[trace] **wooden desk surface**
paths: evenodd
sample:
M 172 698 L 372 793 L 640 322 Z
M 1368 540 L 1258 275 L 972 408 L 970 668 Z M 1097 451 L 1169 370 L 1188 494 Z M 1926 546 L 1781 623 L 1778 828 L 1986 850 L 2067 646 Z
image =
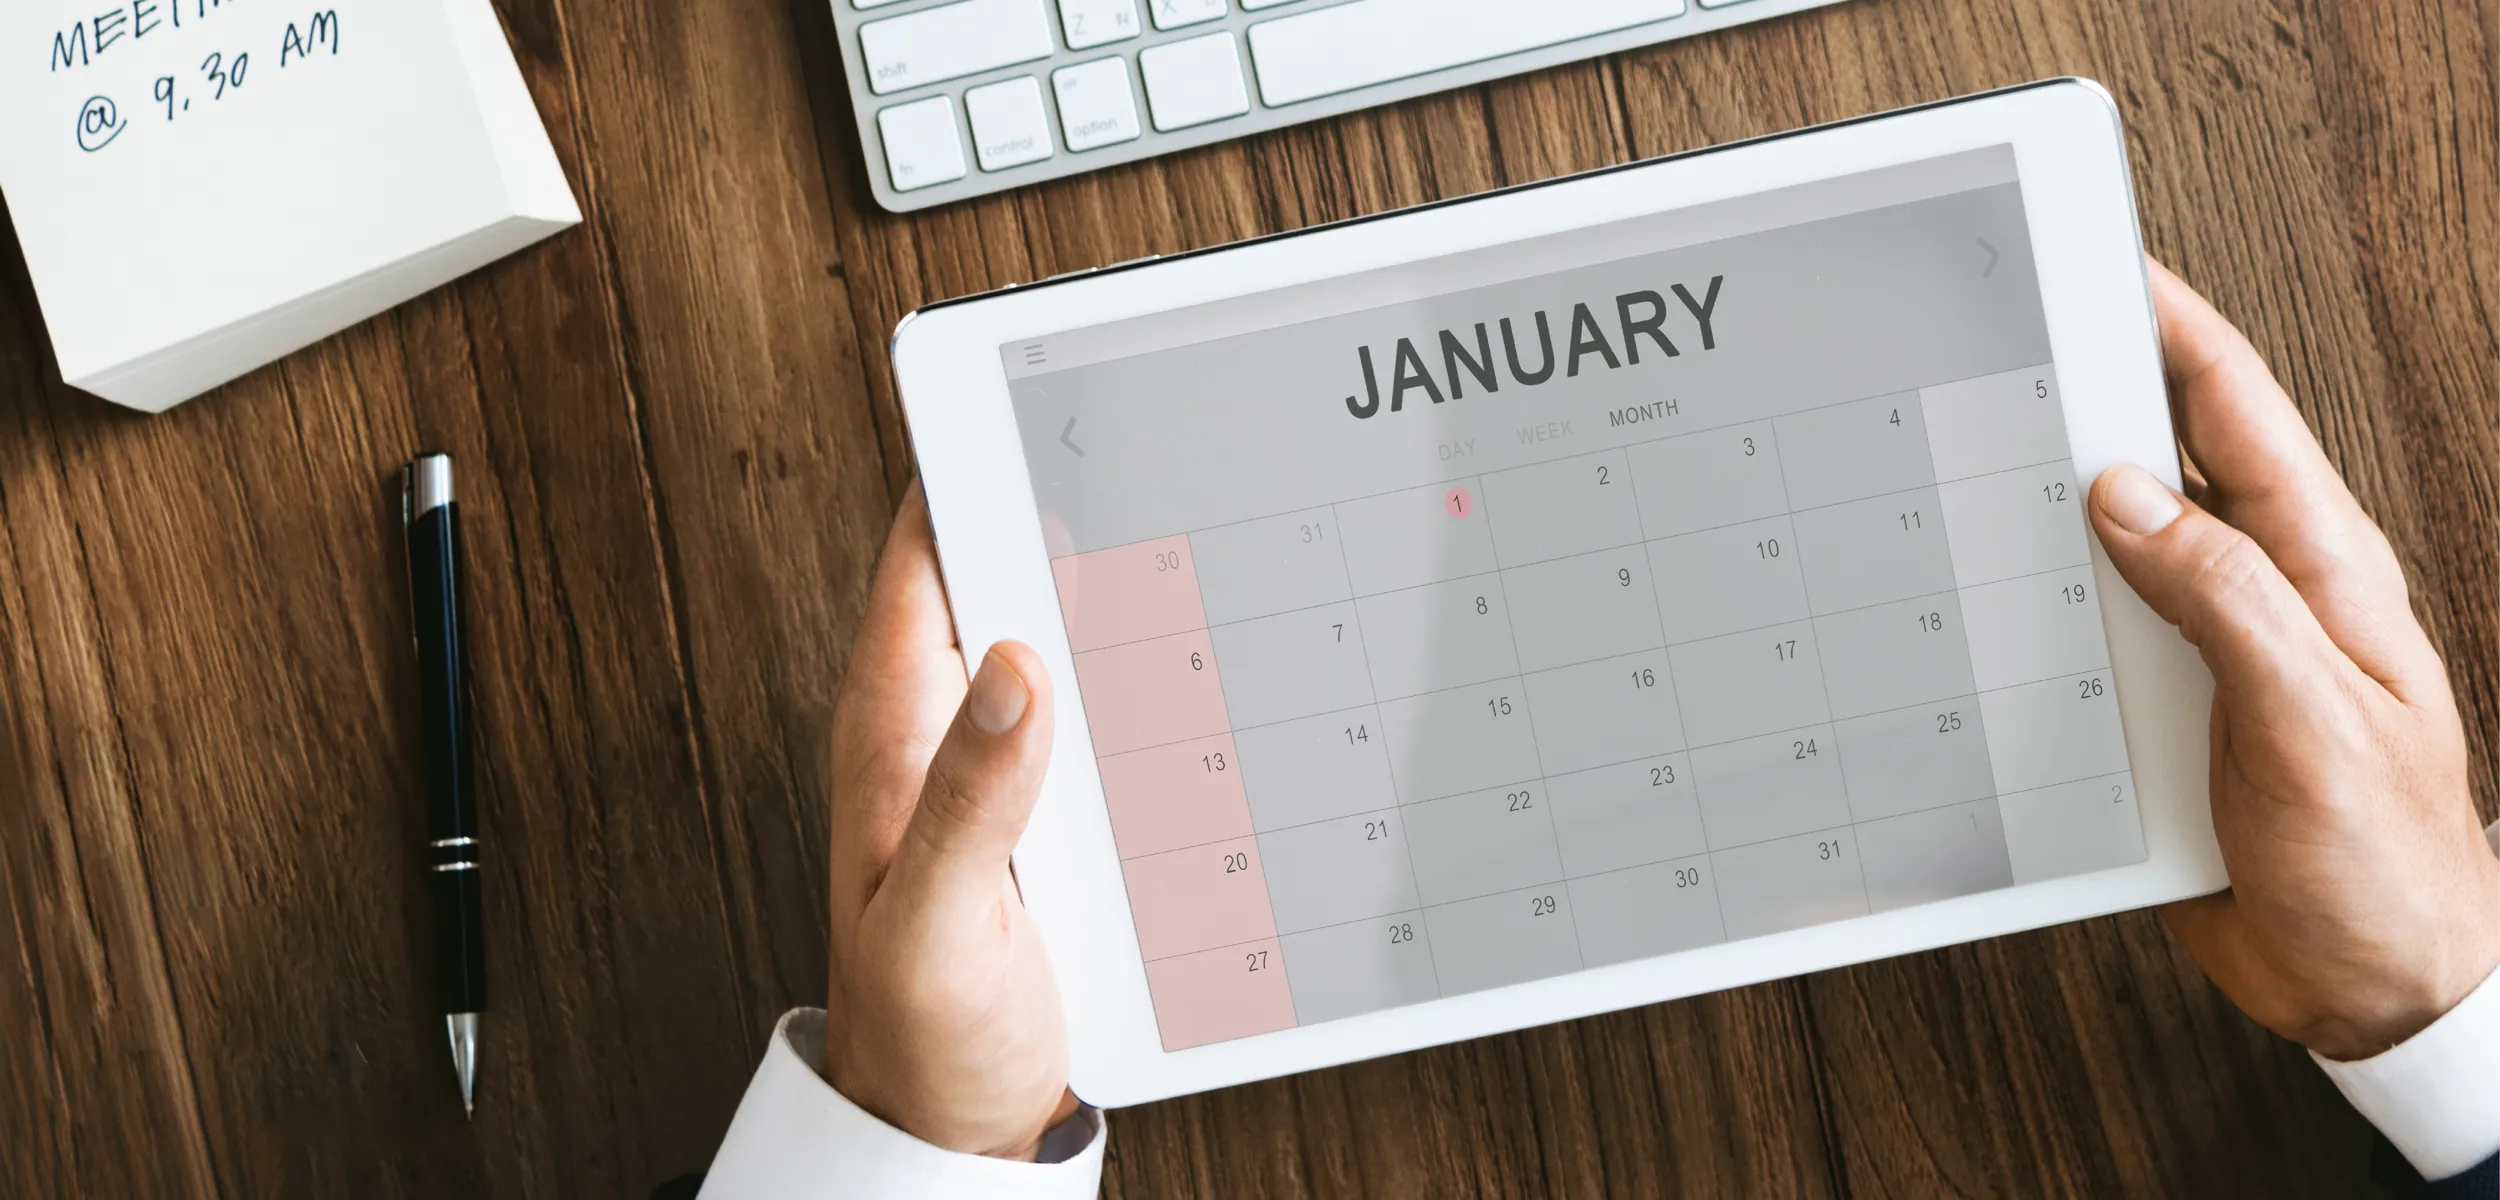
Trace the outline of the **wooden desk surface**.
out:
M 20 260 L 0 272 L 0 708 L 19 747 L 0 767 L 0 1189 L 13 1196 L 633 1196 L 707 1163 L 778 1012 L 824 992 L 825 728 L 875 551 L 912 468 L 883 350 L 897 317 L 924 301 L 2055 74 L 2098 77 L 2123 105 L 2149 243 L 2250 330 L 2396 543 L 2458 680 L 2487 818 L 2500 699 L 2494 575 L 2500 120 L 2494 120 L 2499 4 L 1869 0 L 902 219 L 868 203 L 822 0 L 500 3 L 587 224 L 162 417 L 131 416 L 61 386 Z M 1113 1196 L 2355 1194 L 2370 1135 L 2302 1056 L 2231 1011 L 2148 915 L 2118 917 L 1234 1089 L 1117 1114 L 1106 1191 Z M 431 996 L 393 470 L 423 445 L 462 456 L 495 941 L 479 1120 L 462 1121 Z

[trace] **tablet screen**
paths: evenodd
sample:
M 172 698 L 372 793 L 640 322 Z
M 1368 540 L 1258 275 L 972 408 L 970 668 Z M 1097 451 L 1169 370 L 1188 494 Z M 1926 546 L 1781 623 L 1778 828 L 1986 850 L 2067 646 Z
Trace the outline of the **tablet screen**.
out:
M 2138 861 L 2145 853 L 2014 157 L 2002 146 L 1002 346 L 1162 1044 L 1172 1050 Z

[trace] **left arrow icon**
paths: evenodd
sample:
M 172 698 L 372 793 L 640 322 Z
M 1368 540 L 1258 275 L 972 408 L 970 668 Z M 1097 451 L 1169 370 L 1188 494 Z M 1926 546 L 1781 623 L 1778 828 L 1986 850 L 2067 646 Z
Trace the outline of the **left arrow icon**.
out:
M 1073 440 L 1072 434 L 1078 422 L 1077 418 L 1071 417 L 1063 428 L 1059 441 L 1068 449 L 1077 456 L 1083 458 L 1087 452 Z

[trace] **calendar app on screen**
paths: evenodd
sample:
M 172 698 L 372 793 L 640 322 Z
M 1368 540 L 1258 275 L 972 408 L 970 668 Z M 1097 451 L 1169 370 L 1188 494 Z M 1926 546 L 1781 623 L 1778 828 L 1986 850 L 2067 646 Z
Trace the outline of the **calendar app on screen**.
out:
M 1001 347 L 1035 494 L 1163 1046 L 1176 1050 L 2144 860 L 2145 854 L 2015 156 L 1999 147 Z

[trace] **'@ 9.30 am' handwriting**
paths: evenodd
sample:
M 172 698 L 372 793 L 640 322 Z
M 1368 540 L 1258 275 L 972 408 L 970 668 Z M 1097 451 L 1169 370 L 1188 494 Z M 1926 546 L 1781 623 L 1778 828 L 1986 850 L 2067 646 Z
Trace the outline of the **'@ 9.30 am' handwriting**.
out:
M 275 50 L 275 69 L 284 70 L 310 59 L 338 57 L 343 43 L 341 20 L 335 8 L 315 11 L 275 32 L 256 61 L 252 45 L 206 49 L 195 66 L 187 61 L 202 42 L 177 52 L 183 65 L 153 78 L 146 113 L 150 120 L 160 113 L 164 124 L 182 121 L 196 106 L 205 111 L 266 77 L 255 68 Z M 247 0 L 129 0 L 126 4 L 55 31 L 49 50 L 49 73 L 75 72 L 158 45 L 174 47 L 176 30 L 203 27 L 210 18 L 245 7 Z M 121 99 L 107 92 L 90 95 L 78 107 L 74 129 L 80 149 L 91 154 L 116 143 L 133 123 L 123 115 Z

